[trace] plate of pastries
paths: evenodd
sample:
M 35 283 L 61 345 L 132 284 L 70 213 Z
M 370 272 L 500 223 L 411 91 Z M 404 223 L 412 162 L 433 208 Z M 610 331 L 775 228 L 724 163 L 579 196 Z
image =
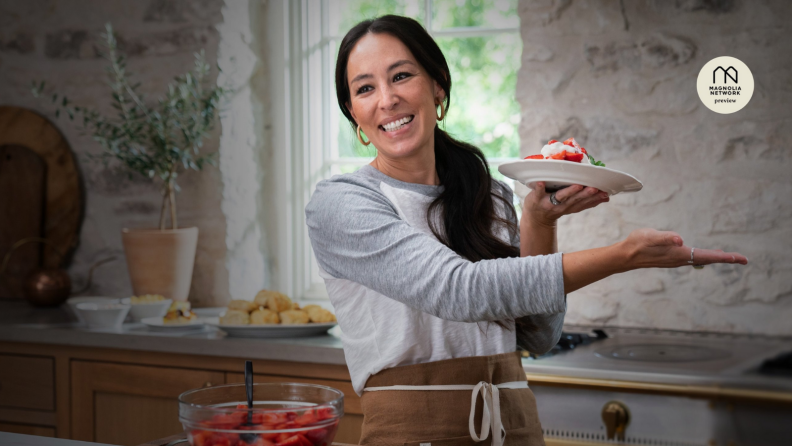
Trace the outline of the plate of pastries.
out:
M 252 301 L 248 300 L 232 300 L 218 319 L 206 319 L 207 324 L 216 326 L 230 336 L 241 337 L 273 338 L 311 336 L 324 334 L 331 328 L 337 325 L 336 317 L 332 312 L 318 305 L 307 305 L 302 308 L 285 294 L 270 290 L 260 290 Z
M 186 301 L 172 301 L 164 317 L 149 317 L 141 319 L 141 322 L 147 326 L 151 331 L 182 331 L 204 329 L 204 321 L 195 314 L 191 309 L 190 303 Z M 148 302 L 148 300 L 143 300 L 142 302 Z

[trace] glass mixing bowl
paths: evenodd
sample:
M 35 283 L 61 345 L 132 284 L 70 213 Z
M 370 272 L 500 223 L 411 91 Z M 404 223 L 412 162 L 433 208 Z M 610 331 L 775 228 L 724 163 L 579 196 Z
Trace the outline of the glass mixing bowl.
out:
M 253 409 L 248 409 L 244 383 L 189 390 L 179 396 L 179 419 L 186 431 L 191 446 L 329 446 L 334 438 L 340 419 L 343 415 L 343 393 L 337 389 L 319 385 L 295 383 L 262 383 L 253 385 Z

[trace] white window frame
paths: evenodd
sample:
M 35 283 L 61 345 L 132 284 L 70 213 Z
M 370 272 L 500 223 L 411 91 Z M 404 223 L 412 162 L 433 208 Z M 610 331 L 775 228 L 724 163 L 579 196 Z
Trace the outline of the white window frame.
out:
M 334 85 L 335 54 L 330 54 L 334 42 L 344 36 L 329 36 L 328 0 L 270 1 L 268 15 L 269 61 L 273 155 L 271 173 L 278 190 L 275 203 L 263 203 L 264 209 L 277 214 L 276 246 L 270 259 L 273 266 L 273 288 L 289 294 L 298 301 L 326 301 L 328 297 L 323 281 L 319 278 L 306 227 L 304 210 L 318 181 L 327 177 L 333 166 L 340 164 L 364 166 L 374 158 L 364 157 L 332 157 L 332 145 L 338 142 L 334 130 L 338 128 L 337 123 L 331 121 L 330 107 L 337 107 Z M 432 0 L 424 0 L 424 25 L 433 37 L 471 37 L 510 33 L 519 33 L 519 27 L 503 28 L 474 27 L 432 30 Z M 505 158 L 488 158 L 488 163 L 494 167 L 513 159 Z M 318 53 L 311 52 L 318 47 Z

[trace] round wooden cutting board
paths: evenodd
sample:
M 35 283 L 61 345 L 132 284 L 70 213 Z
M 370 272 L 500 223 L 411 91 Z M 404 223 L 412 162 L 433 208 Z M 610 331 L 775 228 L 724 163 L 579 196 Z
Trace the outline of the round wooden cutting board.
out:
M 72 150 L 60 131 L 46 118 L 31 110 L 12 106 L 0 106 L 0 146 L 9 145 L 26 147 L 40 156 L 46 164 L 46 177 L 43 232 L 43 236 L 68 258 L 73 249 L 77 247 L 80 228 L 83 216 L 84 201 L 79 174 Z M 42 266 L 50 268 L 61 266 L 59 255 L 51 249 L 42 249 L 43 256 Z

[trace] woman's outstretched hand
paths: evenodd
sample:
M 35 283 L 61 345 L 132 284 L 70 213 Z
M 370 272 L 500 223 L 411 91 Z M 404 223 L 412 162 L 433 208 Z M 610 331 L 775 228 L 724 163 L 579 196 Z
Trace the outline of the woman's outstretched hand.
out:
M 613 245 L 571 253 L 562 256 L 565 293 L 574 291 L 611 275 L 641 268 L 663 268 L 690 267 L 694 265 L 708 265 L 717 263 L 748 264 L 747 258 L 740 253 L 700 248 L 695 248 L 684 245 L 681 235 L 670 231 L 658 231 L 654 229 L 640 229 L 634 231 L 624 240 Z M 689 263 L 693 251 L 693 264 Z
M 691 251 L 693 255 L 692 262 L 696 265 L 707 265 L 715 263 L 730 263 L 747 264 L 747 258 L 739 253 L 699 248 L 692 251 L 692 247 L 684 245 L 682 238 L 679 234 L 669 231 L 658 231 L 654 229 L 640 229 L 632 232 L 621 244 L 626 256 L 626 265 L 628 269 L 634 269 L 655 267 L 662 268 L 671 268 L 691 265 Z
M 578 185 L 572 185 L 555 192 L 555 198 L 560 204 L 554 205 L 550 199 L 551 193 L 545 191 L 545 182 L 536 182 L 529 187 L 534 191 L 526 196 L 523 208 L 523 217 L 528 216 L 534 223 L 549 226 L 554 226 L 557 219 L 564 215 L 568 215 L 592 208 L 609 200 L 608 194 L 595 188 Z

